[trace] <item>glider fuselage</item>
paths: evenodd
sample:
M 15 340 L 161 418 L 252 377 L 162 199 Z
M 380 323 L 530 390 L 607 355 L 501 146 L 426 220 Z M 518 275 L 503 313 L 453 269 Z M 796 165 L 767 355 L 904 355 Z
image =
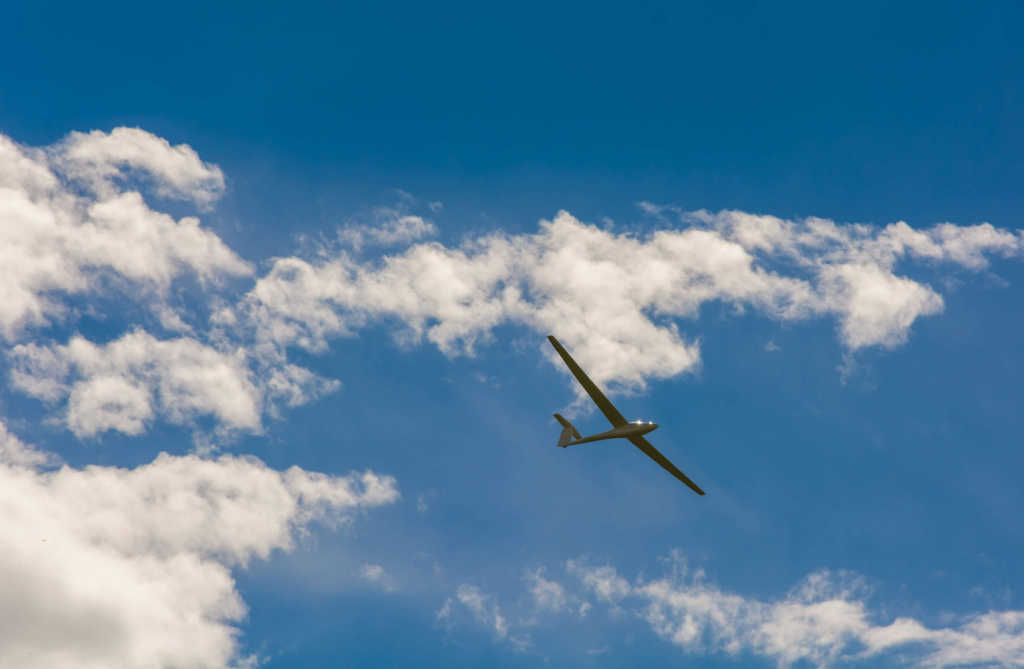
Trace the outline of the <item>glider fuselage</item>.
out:
M 629 439 L 630 437 L 643 435 L 657 429 L 658 425 L 657 423 L 641 421 L 634 421 L 607 431 L 588 436 L 578 440 L 567 443 L 565 446 L 576 445 L 591 442 L 610 439 L 621 438 Z

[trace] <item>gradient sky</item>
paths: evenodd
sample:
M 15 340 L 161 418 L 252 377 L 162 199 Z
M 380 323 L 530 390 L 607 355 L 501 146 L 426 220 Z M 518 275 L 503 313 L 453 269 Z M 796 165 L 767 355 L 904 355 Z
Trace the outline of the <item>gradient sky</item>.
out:
M 856 7 L 743 2 L 601 5 L 215 3 L 164 7 L 37 3 L 8 8 L 0 37 L 0 279 L 2 514 L 0 581 L 15 594 L 0 604 L 0 662 L 26 666 L 563 666 L 1024 666 L 1022 415 L 1024 89 L 1017 3 L 859 3 Z M 564 409 L 584 434 L 606 429 L 543 339 L 555 333 L 628 416 L 659 422 L 649 440 L 708 492 L 699 498 L 623 441 L 559 450 L 552 412 Z

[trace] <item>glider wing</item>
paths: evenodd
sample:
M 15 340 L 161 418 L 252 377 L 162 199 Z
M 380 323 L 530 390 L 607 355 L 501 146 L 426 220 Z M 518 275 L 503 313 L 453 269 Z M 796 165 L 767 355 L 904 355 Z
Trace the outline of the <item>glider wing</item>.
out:
M 627 421 L 621 414 L 610 402 L 601 391 L 590 379 L 558 341 L 555 337 L 549 335 L 548 339 L 584 389 L 614 427 L 620 427 L 626 425 Z
M 704 491 L 683 473 L 642 436 L 637 435 L 629 437 L 629 440 L 648 456 L 654 460 L 662 467 L 693 490 L 700 495 L 705 495 Z

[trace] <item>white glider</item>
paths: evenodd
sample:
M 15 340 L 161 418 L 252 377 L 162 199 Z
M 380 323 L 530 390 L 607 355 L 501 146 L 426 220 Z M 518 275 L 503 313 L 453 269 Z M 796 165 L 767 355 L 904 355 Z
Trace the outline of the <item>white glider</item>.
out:
M 563 427 L 557 446 L 564 447 L 609 439 L 626 438 L 666 470 L 689 487 L 699 495 L 705 495 L 704 491 L 699 487 L 645 439 L 643 435 L 656 429 L 658 424 L 647 421 L 627 421 L 583 371 L 553 335 L 548 335 L 549 340 L 570 370 L 612 425 L 614 429 L 583 438 L 573 425 L 558 413 L 553 415 Z

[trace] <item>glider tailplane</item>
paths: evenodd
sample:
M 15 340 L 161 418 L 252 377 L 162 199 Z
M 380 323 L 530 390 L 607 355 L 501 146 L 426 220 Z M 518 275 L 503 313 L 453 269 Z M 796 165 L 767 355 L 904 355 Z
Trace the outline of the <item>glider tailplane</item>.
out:
M 562 431 L 557 445 L 564 448 L 574 440 L 578 440 L 582 439 L 581 435 L 573 425 L 558 413 L 554 414 L 554 416 L 557 421 L 562 425 Z

